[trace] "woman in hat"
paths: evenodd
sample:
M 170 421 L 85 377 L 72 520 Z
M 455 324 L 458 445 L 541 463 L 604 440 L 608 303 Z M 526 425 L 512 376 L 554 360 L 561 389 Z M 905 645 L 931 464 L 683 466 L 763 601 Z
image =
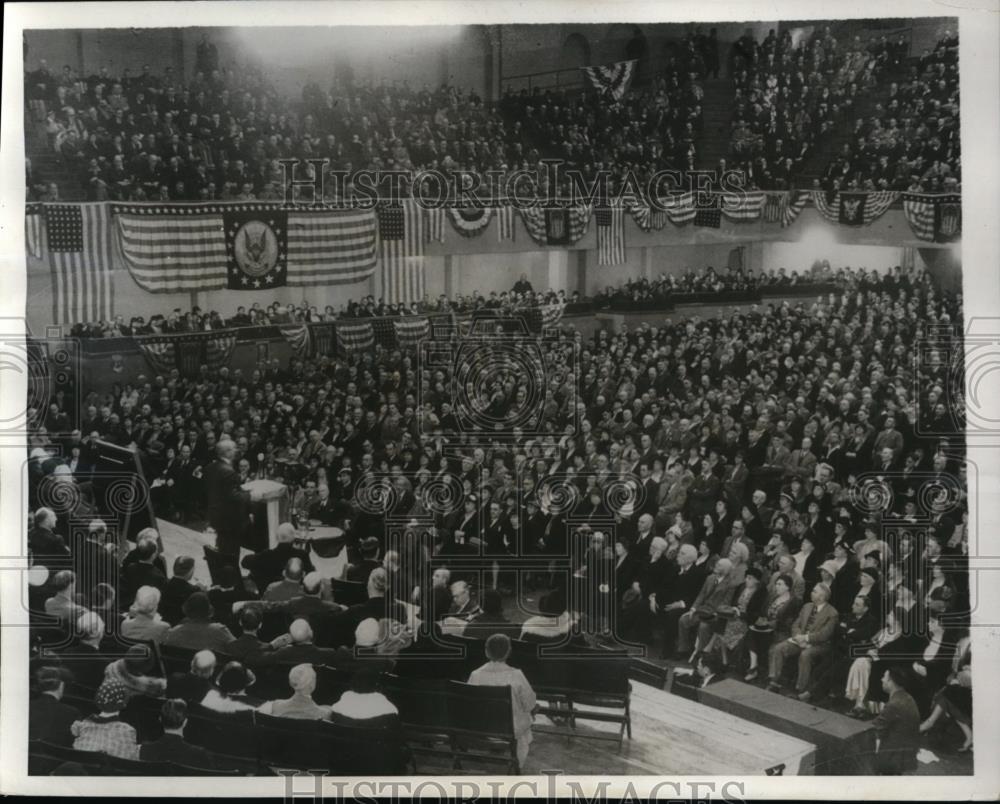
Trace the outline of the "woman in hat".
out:
M 127 702 L 129 694 L 128 689 L 122 684 L 116 681 L 105 681 L 98 689 L 94 700 L 100 712 L 71 724 L 71 732 L 74 738 L 73 748 L 77 750 L 99 752 L 125 759 L 138 759 L 139 749 L 135 728 L 120 719 L 120 712 Z
M 800 607 L 800 601 L 792 595 L 794 581 L 790 576 L 782 574 L 774 582 L 766 607 L 748 626 L 748 650 L 749 666 L 745 680 L 752 681 L 757 678 L 759 656 L 766 655 L 771 644 L 775 644 L 790 637 L 792 626 Z
M 181 647 L 196 651 L 205 649 L 224 652 L 226 646 L 235 639 L 227 627 L 218 622 L 213 621 L 214 611 L 207 594 L 199 591 L 192 594 L 185 600 L 182 609 L 184 620 L 170 629 L 165 635 L 162 642 L 163 645 Z
M 756 622 L 761 615 L 767 596 L 766 586 L 762 582 L 762 573 L 755 567 L 750 567 L 746 572 L 745 579 L 738 589 L 732 606 L 722 606 L 718 608 L 720 631 L 715 642 L 721 648 L 722 661 L 728 665 L 730 657 L 741 653 L 751 623 Z
M 124 657 L 113 662 L 105 668 L 104 682 L 111 681 L 121 684 L 127 691 L 128 698 L 138 695 L 153 697 L 160 697 L 166 692 L 167 679 L 150 675 L 156 665 L 152 652 L 147 645 L 136 644 L 129 647 Z
M 225 665 L 215 680 L 214 687 L 209 690 L 201 702 L 201 706 L 220 712 L 232 712 L 258 708 L 265 702 L 252 697 L 246 694 L 246 689 L 254 685 L 256 679 L 252 671 L 239 662 L 231 661 Z

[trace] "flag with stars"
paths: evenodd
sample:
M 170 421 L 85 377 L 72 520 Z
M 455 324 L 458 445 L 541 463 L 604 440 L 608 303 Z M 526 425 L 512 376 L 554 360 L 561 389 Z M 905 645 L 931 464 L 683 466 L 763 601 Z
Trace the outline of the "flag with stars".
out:
M 259 290 L 284 286 L 287 281 L 288 235 L 287 212 L 277 209 L 270 209 L 248 212 L 226 210 L 223 215 L 227 256 L 227 288 L 231 290 Z
M 109 319 L 113 316 L 113 240 L 106 207 L 102 202 L 81 204 L 48 204 L 44 205 L 47 234 L 47 248 L 53 281 L 53 319 L 55 323 L 93 322 Z
M 414 199 L 405 199 L 400 202 L 379 207 L 377 213 L 379 230 L 382 295 L 389 304 L 420 302 L 425 295 L 424 232 L 422 216 L 423 211 Z

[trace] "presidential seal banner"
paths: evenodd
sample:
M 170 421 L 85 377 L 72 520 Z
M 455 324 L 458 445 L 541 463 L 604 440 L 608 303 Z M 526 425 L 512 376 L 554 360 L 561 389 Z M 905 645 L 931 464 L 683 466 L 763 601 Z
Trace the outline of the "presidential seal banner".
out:
M 284 286 L 287 281 L 287 213 L 281 210 L 270 209 L 250 212 L 225 211 L 224 216 L 225 235 L 228 261 L 227 270 L 227 288 L 231 290 L 257 290 Z

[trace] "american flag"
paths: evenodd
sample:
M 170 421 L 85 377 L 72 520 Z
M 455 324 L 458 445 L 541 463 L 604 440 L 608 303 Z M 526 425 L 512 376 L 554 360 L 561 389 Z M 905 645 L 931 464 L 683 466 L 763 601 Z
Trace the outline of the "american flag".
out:
M 443 207 L 435 209 L 425 209 L 427 232 L 427 242 L 435 241 L 444 242 L 445 216 L 445 209 Z
M 787 202 L 787 194 L 783 192 L 781 193 L 768 193 L 763 211 L 763 217 L 765 222 L 777 223 L 782 219 L 783 209 Z
M 336 337 L 339 350 L 345 354 L 358 351 L 374 348 L 375 340 L 374 332 L 371 322 L 346 323 L 338 322 L 336 326 Z
M 108 319 L 113 316 L 113 270 L 112 237 L 106 204 L 101 203 L 82 204 L 46 204 L 45 209 L 49 259 L 53 280 L 53 323 L 91 322 Z
M 168 336 L 151 337 L 141 336 L 133 339 L 143 353 L 151 367 L 158 374 L 167 374 L 177 366 L 177 359 L 174 339 Z
M 151 293 L 189 292 L 225 288 L 228 276 L 228 256 L 223 218 L 226 212 L 265 212 L 282 209 L 274 204 L 142 204 L 113 204 L 118 241 L 125 264 L 139 286 Z M 302 286 L 353 283 L 369 278 L 375 271 L 375 215 L 371 210 L 287 211 L 287 285 Z
M 422 218 L 423 209 L 412 199 L 407 199 L 397 204 L 380 207 L 378 211 L 382 286 L 381 295 L 391 304 L 402 302 L 409 303 L 422 300 L 425 294 L 424 244 Z
M 412 347 L 428 336 L 430 330 L 429 321 L 426 317 L 407 317 L 393 321 L 397 342 L 402 349 Z
M 635 73 L 636 60 L 629 60 L 598 67 L 581 67 L 583 72 L 593 87 L 604 94 L 609 95 L 616 100 L 620 100 L 628 90 Z
M 741 193 L 723 193 L 721 197 L 722 212 L 725 217 L 734 221 L 751 221 L 760 218 L 765 202 L 765 193 L 757 191 L 749 191 Z
M 624 211 L 620 205 L 616 204 L 609 207 L 599 207 L 595 209 L 595 220 L 597 231 L 598 264 L 603 266 L 618 265 L 626 262 L 624 226 Z
M 784 208 L 782 212 L 781 223 L 782 228 L 788 227 L 793 223 L 804 208 L 809 198 L 809 194 L 789 192 L 785 197 Z
M 44 209 L 41 204 L 26 204 L 25 211 L 25 241 L 27 254 L 36 259 L 42 258 L 42 230 Z
M 515 223 L 514 208 L 508 204 L 498 208 L 496 211 L 498 220 L 498 242 L 503 242 L 504 240 L 515 241 Z
M 719 201 L 719 197 L 713 194 L 702 194 L 698 201 L 698 208 L 694 217 L 694 225 L 703 227 L 718 228 L 721 226 L 721 211 Z

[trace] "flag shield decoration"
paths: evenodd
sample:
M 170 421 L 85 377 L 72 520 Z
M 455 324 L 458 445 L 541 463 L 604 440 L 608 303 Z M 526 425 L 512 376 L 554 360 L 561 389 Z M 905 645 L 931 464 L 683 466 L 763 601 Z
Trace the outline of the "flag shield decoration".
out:
M 545 211 L 546 238 L 549 245 L 564 245 L 569 244 L 570 240 L 569 231 L 568 210 L 564 208 L 558 208 L 556 209 L 550 209 Z
M 935 242 L 952 242 L 960 238 L 962 227 L 962 211 L 960 202 L 942 202 L 935 205 Z
M 861 226 L 865 221 L 865 209 L 867 197 L 867 193 L 855 193 L 841 192 L 839 199 L 839 221 L 842 225 L 857 226 Z
M 227 287 L 231 290 L 255 290 L 285 286 L 287 280 L 287 212 L 275 209 L 250 212 L 225 211 L 223 216 L 227 251 Z

